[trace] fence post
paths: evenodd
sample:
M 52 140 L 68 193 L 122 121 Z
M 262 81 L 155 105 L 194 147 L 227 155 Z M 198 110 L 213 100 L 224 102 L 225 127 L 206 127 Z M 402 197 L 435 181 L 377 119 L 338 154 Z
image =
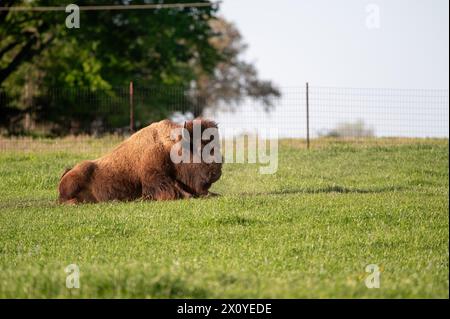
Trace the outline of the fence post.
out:
M 310 143 L 309 124 L 309 84 L 310 83 L 306 82 L 306 135 L 307 149 L 311 148 L 310 147 Z
M 133 83 L 134 82 L 130 81 L 129 90 L 129 94 L 130 112 L 130 133 L 134 133 L 135 128 L 134 123 L 134 113 L 133 96 L 134 92 L 133 87 Z

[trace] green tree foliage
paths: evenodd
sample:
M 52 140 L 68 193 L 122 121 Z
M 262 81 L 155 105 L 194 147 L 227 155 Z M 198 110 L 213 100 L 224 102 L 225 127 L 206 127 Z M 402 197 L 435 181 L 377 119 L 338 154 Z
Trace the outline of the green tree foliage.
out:
M 198 116 L 204 107 L 209 107 L 219 99 L 212 99 L 210 86 L 198 83 L 217 83 L 216 71 L 226 65 L 234 64 L 240 51 L 228 52 L 219 43 L 221 30 L 213 27 L 212 21 L 217 20 L 217 8 L 213 6 L 192 8 L 165 8 L 150 10 L 125 10 L 81 11 L 80 29 L 69 29 L 64 25 L 67 14 L 63 11 L 41 12 L 0 12 L 0 117 L 0 125 L 9 126 L 10 131 L 20 128 L 18 124 L 26 114 L 31 114 L 36 122 L 51 123 L 56 133 L 64 133 L 70 128 L 81 131 L 89 131 L 94 123 L 110 128 L 125 127 L 128 122 L 128 101 L 127 88 L 130 80 L 134 81 L 136 88 L 135 104 L 138 126 L 167 116 L 173 111 L 191 112 Z M 5 0 L 0 6 L 61 6 L 60 1 L 44 0 Z M 269 82 L 258 82 L 253 68 L 253 83 L 267 89 L 257 92 L 254 97 L 266 98 L 270 95 L 278 95 Z M 232 95 L 227 95 L 228 99 L 237 99 L 246 92 L 242 90 L 235 90 Z M 78 5 L 98 5 L 98 0 L 77 1 Z M 126 5 L 129 1 L 118 0 L 107 3 L 114 5 Z M 172 0 L 163 3 L 191 2 L 188 0 Z M 151 3 L 149 1 L 132 1 L 133 4 Z M 223 82 L 236 80 L 224 77 Z M 238 71 L 248 78 L 242 68 Z

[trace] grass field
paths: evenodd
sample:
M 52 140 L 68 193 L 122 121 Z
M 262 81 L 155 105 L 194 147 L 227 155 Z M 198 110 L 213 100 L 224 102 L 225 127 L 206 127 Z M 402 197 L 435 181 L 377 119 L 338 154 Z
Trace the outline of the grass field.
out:
M 223 178 L 211 189 L 223 195 L 216 198 L 166 202 L 105 203 L 74 206 L 56 205 L 56 187 L 63 168 L 81 160 L 95 157 L 118 141 L 113 138 L 94 139 L 74 138 L 57 140 L 19 140 L 0 139 L 0 298 L 70 298 L 91 297 L 108 298 L 127 297 L 162 298 L 329 298 L 449 298 L 449 173 L 448 140 L 372 139 L 356 143 L 327 140 L 315 141 L 313 149 L 306 151 L 302 141 L 281 141 L 278 172 L 274 175 L 259 175 L 257 166 L 246 164 L 225 164 Z M 381 271 L 380 289 L 368 289 L 364 282 L 368 274 L 364 270 L 367 264 L 377 264 Z M 80 289 L 67 289 L 65 267 L 70 264 L 78 264 L 80 271 Z

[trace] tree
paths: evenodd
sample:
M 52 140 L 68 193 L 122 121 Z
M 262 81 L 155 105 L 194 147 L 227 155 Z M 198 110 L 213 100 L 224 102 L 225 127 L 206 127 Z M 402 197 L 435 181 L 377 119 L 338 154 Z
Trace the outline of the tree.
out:
M 6 11 L 0 11 L 0 89 L 5 82 L 16 72 L 23 66 L 30 63 L 34 57 L 41 54 L 51 44 L 54 39 L 54 34 L 49 31 L 52 25 L 52 17 L 44 19 L 42 13 L 37 13 L 33 14 L 29 12 L 18 13 Z M 18 86 L 10 88 L 8 96 L 4 92 L 0 90 L 0 125 L 14 127 L 17 121 L 23 114 L 23 110 L 20 110 L 21 92 Z M 24 3 L 24 1 L 16 0 L 3 0 L 0 6 L 9 7 L 19 5 Z
M 359 119 L 354 122 L 340 123 L 334 128 L 326 132 L 318 134 L 321 136 L 332 137 L 374 137 L 374 129 L 366 126 L 366 125 L 362 119 Z
M 72 30 L 65 27 L 66 12 L 0 12 L 0 56 L 0 87 L 3 91 L 0 95 L 0 125 L 18 127 L 17 123 L 26 114 L 32 114 L 36 121 L 56 124 L 58 134 L 75 125 L 82 131 L 88 131 L 93 122 L 100 121 L 109 127 L 123 127 L 128 123 L 127 99 L 124 89 L 132 79 L 138 88 L 136 93 L 152 90 L 149 95 L 139 97 L 136 106 L 137 120 L 144 124 L 167 116 L 173 111 L 192 111 L 197 115 L 206 107 L 210 107 L 220 100 L 236 102 L 245 95 L 263 99 L 265 105 L 269 105 L 270 97 L 280 95 L 270 82 L 259 81 L 253 65 L 238 60 L 238 56 L 244 48 L 236 29 L 222 20 L 217 20 L 217 8 L 209 6 L 196 8 L 113 11 L 81 11 L 81 28 Z M 56 0 L 18 1 L 5 1 L 4 6 L 21 5 L 41 6 L 60 5 Z M 77 1 L 79 6 L 97 4 L 94 0 Z M 112 4 L 125 5 L 130 1 L 116 0 Z M 188 0 L 173 0 L 165 2 L 191 2 Z M 141 0 L 132 4 L 146 3 L 149 1 Z M 2 99 L 1 94 L 9 96 Z
M 228 109 L 233 110 L 236 105 L 247 97 L 257 100 L 261 100 L 266 110 L 270 109 L 273 105 L 273 99 L 281 96 L 280 92 L 271 81 L 260 80 L 255 67 L 251 64 L 241 59 L 241 55 L 247 50 L 247 45 L 243 42 L 241 34 L 234 25 L 228 22 L 223 18 L 219 18 L 210 20 L 210 25 L 216 34 L 209 39 L 210 44 L 225 58 L 217 64 L 213 72 L 204 72 L 201 68 L 197 75 L 197 79 L 194 86 L 196 90 L 195 98 L 199 100 L 199 105 L 194 115 L 199 115 L 204 108 L 213 107 L 218 107 L 223 104 Z
M 112 115 L 109 109 L 101 111 L 101 103 L 91 103 L 97 101 L 111 103 L 110 107 L 124 101 L 120 93 L 112 88 L 119 87 L 126 87 L 131 79 L 142 87 L 159 87 L 161 92 L 168 92 L 170 88 L 188 88 L 190 82 L 196 79 L 192 68 L 193 64 L 200 65 L 205 72 L 211 72 L 222 57 L 208 42 L 212 32 L 208 21 L 214 17 L 216 9 L 212 7 L 197 8 L 115 11 L 82 11 L 81 29 L 66 29 L 65 22 L 66 12 L 2 12 L 1 18 L 5 23 L 0 24 L 0 84 L 9 95 L 8 105 L 0 101 L 0 114 L 5 123 L 26 113 L 33 112 L 39 120 L 60 123 L 62 128 L 75 120 L 85 126 L 100 116 L 111 125 L 123 125 L 126 121 L 126 112 L 120 111 Z M 36 0 L 32 1 L 9 1 L 4 5 L 31 5 L 35 6 L 60 5 L 55 1 Z M 26 92 L 31 86 L 34 96 L 32 107 L 21 103 Z M 160 102 L 165 99 L 159 93 L 158 97 L 151 96 L 152 102 Z M 93 5 L 96 1 L 85 0 L 77 3 L 80 5 Z M 112 1 L 116 5 L 128 3 L 126 1 Z M 167 115 L 158 111 L 159 117 Z M 134 5 L 146 1 L 134 1 Z M 176 2 L 190 2 L 186 0 L 177 0 Z M 157 108 L 164 109 L 164 104 Z M 166 102 L 171 97 L 166 96 Z
M 20 14 L 14 12 L 0 11 L 0 18 L 0 85 L 15 71 L 23 64 L 32 60 L 35 56 L 39 54 L 50 45 L 54 38 L 54 33 L 48 32 L 53 22 L 53 18 L 48 19 L 44 19 L 42 13 L 36 13 L 24 12 Z M 9 7 L 16 5 L 22 4 L 23 1 L 11 0 L 6 0 L 1 2 L 3 7 Z

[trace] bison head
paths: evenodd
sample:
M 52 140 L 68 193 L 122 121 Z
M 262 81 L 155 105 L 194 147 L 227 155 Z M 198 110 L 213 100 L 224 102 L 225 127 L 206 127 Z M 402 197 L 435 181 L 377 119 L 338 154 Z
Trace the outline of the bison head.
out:
M 222 163 L 223 159 L 220 149 L 220 142 L 217 124 L 213 121 L 202 119 L 196 119 L 196 120 L 185 122 L 181 136 L 181 151 L 184 152 L 185 156 L 182 162 L 175 165 L 176 177 L 178 181 L 185 185 L 188 190 L 195 195 L 207 195 L 211 185 L 219 179 L 221 175 Z

